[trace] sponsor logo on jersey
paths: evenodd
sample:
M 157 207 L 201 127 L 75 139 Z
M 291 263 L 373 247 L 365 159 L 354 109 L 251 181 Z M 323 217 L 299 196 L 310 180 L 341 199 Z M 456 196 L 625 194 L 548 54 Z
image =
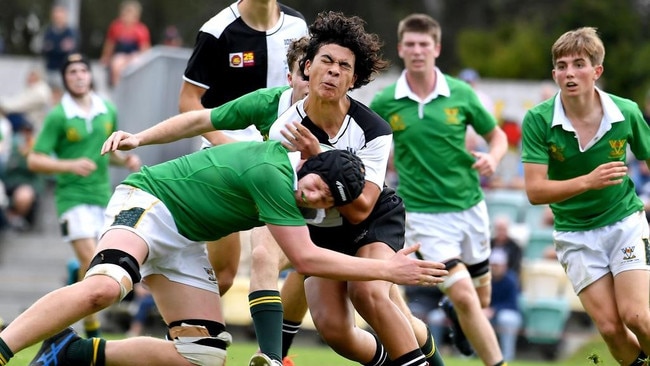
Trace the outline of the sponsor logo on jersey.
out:
M 229 66 L 233 68 L 237 68 L 250 67 L 255 65 L 255 61 L 254 52 L 250 51 L 245 52 L 229 53 Z
M 609 157 L 614 159 L 618 159 L 624 156 L 625 152 L 625 150 L 626 140 L 622 139 L 624 140 L 609 140 L 609 144 L 612 150 L 611 151 L 609 155 Z

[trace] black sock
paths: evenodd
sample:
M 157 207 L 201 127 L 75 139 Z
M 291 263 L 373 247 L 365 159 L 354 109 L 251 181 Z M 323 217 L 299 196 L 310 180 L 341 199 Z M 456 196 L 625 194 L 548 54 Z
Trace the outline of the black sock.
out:
M 87 339 L 79 339 L 71 343 L 66 350 L 66 359 L 72 364 L 78 363 L 79 364 L 84 364 L 98 366 L 105 366 L 105 352 L 106 340 L 99 338 L 91 338 Z
M 405 354 L 390 362 L 389 365 L 394 366 L 404 366 L 408 365 L 417 366 L 427 366 L 427 361 L 424 355 L 420 349 L 416 349 Z
M 295 336 L 299 330 L 302 322 L 295 322 L 283 319 L 282 332 L 282 358 L 284 359 L 288 354 L 288 352 L 291 346 Z
M 0 366 L 5 366 L 14 355 L 13 353 L 4 341 L 0 338 Z
M 379 366 L 384 364 L 388 358 L 388 355 L 385 349 L 379 340 L 376 335 L 373 334 L 374 337 L 376 342 L 376 352 L 373 358 L 369 363 L 363 365 L 366 366 Z
M 507 362 L 506 362 L 503 360 L 499 362 L 494 365 L 495 366 L 507 366 Z

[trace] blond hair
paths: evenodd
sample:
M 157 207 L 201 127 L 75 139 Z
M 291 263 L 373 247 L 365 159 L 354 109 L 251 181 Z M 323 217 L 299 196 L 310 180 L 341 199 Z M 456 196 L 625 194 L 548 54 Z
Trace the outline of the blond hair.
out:
M 591 62 L 592 66 L 602 65 L 605 55 L 605 49 L 601 39 L 598 35 L 596 27 L 582 27 L 565 33 L 556 40 L 552 47 L 552 61 L 555 66 L 556 60 L 564 56 L 579 55 L 586 56 Z

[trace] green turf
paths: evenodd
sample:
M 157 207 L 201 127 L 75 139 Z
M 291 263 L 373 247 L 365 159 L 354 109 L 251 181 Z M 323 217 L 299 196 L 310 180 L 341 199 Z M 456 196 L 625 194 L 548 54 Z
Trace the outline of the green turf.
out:
M 540 366 L 544 365 L 567 366 L 589 366 L 593 365 L 610 366 L 617 365 L 608 352 L 605 344 L 596 337 L 596 338 L 574 354 L 571 358 L 559 361 L 546 361 L 541 359 L 538 361 L 518 360 L 510 362 L 510 366 Z M 325 346 L 294 346 L 290 352 L 297 366 L 350 366 L 358 364 L 342 358 Z M 230 347 L 228 351 L 228 366 L 246 366 L 249 358 L 257 349 L 257 345 L 252 342 L 239 342 Z M 38 349 L 37 345 L 21 352 L 12 359 L 8 366 L 27 366 Z M 448 356 L 444 358 L 447 366 L 482 366 L 481 362 L 476 359 L 461 358 Z M 598 359 L 599 363 L 593 363 L 594 357 Z M 112 340 L 120 337 L 107 337 Z

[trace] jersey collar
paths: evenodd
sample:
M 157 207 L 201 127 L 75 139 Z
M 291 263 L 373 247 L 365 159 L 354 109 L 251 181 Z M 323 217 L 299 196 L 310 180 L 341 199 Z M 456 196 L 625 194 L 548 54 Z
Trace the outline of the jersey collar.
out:
M 613 123 L 624 121 L 624 116 L 608 94 L 596 87 L 596 90 L 599 95 L 603 111 L 603 117 L 601 127 L 607 127 L 607 131 Z M 560 125 L 567 131 L 575 131 L 571 123 L 567 117 L 561 102 L 560 96 L 561 92 L 558 92 L 554 101 L 554 110 L 552 123 L 552 127 Z
M 62 106 L 67 119 L 71 119 L 77 117 L 85 119 L 91 119 L 98 115 L 104 114 L 108 112 L 105 104 L 101 98 L 95 93 L 91 91 L 91 97 L 92 105 L 91 110 L 87 113 L 81 109 L 69 93 L 65 93 L 61 100 Z
M 437 66 L 435 68 L 436 80 L 436 84 L 434 89 L 423 101 L 415 94 L 411 90 L 406 79 L 406 70 L 403 70 L 401 75 L 396 83 L 395 94 L 395 99 L 408 98 L 420 103 L 426 103 L 440 96 L 450 97 L 450 88 L 444 75 Z

